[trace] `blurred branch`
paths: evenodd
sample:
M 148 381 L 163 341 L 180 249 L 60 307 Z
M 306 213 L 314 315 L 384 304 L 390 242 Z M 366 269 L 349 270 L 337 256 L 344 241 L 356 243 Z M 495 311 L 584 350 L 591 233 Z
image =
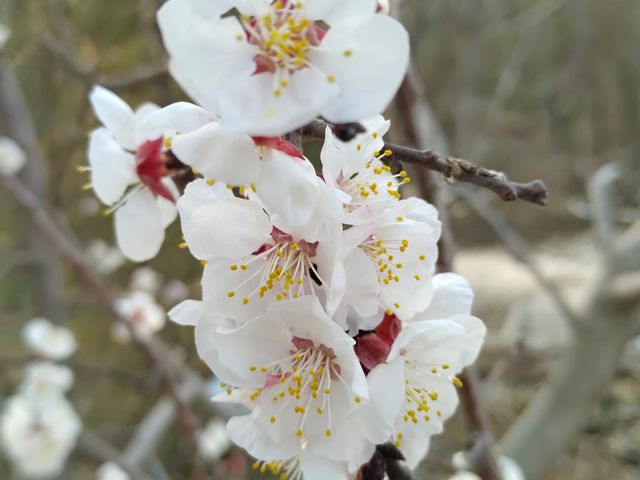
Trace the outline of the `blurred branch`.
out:
M 538 266 L 533 256 L 531 247 L 527 241 L 507 220 L 500 212 L 493 208 L 485 198 L 467 189 L 458 189 L 457 194 L 466 201 L 467 205 L 490 226 L 505 246 L 510 250 L 514 257 L 524 265 L 542 288 L 555 304 L 572 329 L 577 330 L 582 328 L 581 322 L 564 297 L 558 285 L 548 278 Z
M 547 205 L 547 191 L 543 181 L 537 180 L 527 183 L 519 183 L 510 181 L 504 173 L 479 167 L 466 160 L 452 157 L 442 157 L 438 154 L 430 150 L 421 150 L 393 144 L 386 144 L 385 149 L 391 150 L 392 156 L 387 159 L 390 163 L 401 167 L 401 164 L 410 164 L 422 167 L 442 174 L 448 183 L 453 183 L 457 181 L 473 184 L 492 191 L 500 198 L 505 201 L 512 201 L 521 200 L 540 205 Z M 323 139 L 327 123 L 319 120 L 307 125 L 301 129 L 303 135 L 309 138 Z
M 501 442 L 506 454 L 515 459 L 529 478 L 534 479 L 542 477 L 558 455 L 569 447 L 586 419 L 594 400 L 598 398 L 614 374 L 625 346 L 640 324 L 640 228 L 631 227 L 621 236 L 616 233 L 608 218 L 615 218 L 612 183 L 618 176 L 615 169 L 605 167 L 597 172 L 591 183 L 590 198 L 596 233 L 602 242 L 599 277 L 592 290 L 579 320 L 582 326 L 568 351 L 564 354 L 560 363 L 551 374 L 548 382 L 538 392 Z M 630 275 L 629 265 L 638 265 Z M 574 381 L 580 372 L 584 372 L 579 381 Z M 618 248 L 623 244 L 628 248 Z
M 493 440 L 489 418 L 481 398 L 479 387 L 479 380 L 476 368 L 472 366 L 464 370 L 460 376 L 464 386 L 460 392 L 461 399 L 467 421 L 471 429 L 472 446 L 468 451 L 468 459 L 476 472 L 483 480 L 499 480 L 500 476 L 498 467 L 492 452 Z M 424 96 L 419 79 L 412 67 L 402 85 L 396 100 L 404 122 L 408 138 L 416 147 L 425 147 L 433 141 L 431 135 L 437 134 L 441 136 L 439 143 L 443 145 L 449 145 L 441 129 L 427 130 L 426 119 L 431 124 L 437 123 Z M 448 225 L 447 212 L 440 200 L 439 186 L 430 172 L 424 172 L 420 184 L 424 197 L 438 207 L 444 228 L 439 244 L 439 253 L 438 268 L 440 272 L 448 272 L 453 270 L 453 238 Z
M 110 89 L 116 90 L 121 89 L 132 88 L 150 82 L 152 82 L 167 75 L 168 73 L 166 62 L 148 64 L 140 66 L 126 72 L 111 75 L 99 74 L 97 65 L 86 65 L 69 49 L 55 38 L 49 35 L 45 35 L 41 40 L 42 46 L 57 59 L 60 64 L 71 74 L 88 86 L 98 84 Z
M 0 51 L 0 112 L 6 120 L 9 135 L 22 146 L 28 158 L 22 173 L 25 183 L 38 200 L 44 201 L 47 193 L 47 174 L 39 143 L 35 125 L 22 90 L 14 70 Z M 33 303 L 37 308 L 36 314 L 48 318 L 57 323 L 62 323 L 67 315 L 62 287 L 62 269 L 58 260 L 41 237 L 39 231 L 30 224 L 23 224 L 26 248 L 35 261 L 27 267 L 32 293 Z
M 46 240 L 48 247 L 64 258 L 73 266 L 84 281 L 85 286 L 94 293 L 103 306 L 116 318 L 122 321 L 128 329 L 132 339 L 144 352 L 161 373 L 167 390 L 174 404 L 180 429 L 193 455 L 193 479 L 203 480 L 206 478 L 203 467 L 197 456 L 197 447 L 195 418 L 178 393 L 171 371 L 171 366 L 167 364 L 168 348 L 157 340 L 149 340 L 142 338 L 115 306 L 115 299 L 108 287 L 88 262 L 81 251 L 54 222 L 36 196 L 17 178 L 0 175 L 0 185 L 12 198 L 39 232 L 42 239 Z
M 78 439 L 76 450 L 76 454 L 87 458 L 99 464 L 110 462 L 115 463 L 130 476 L 132 480 L 136 480 L 145 478 L 137 468 L 133 467 L 125 461 L 122 460 L 120 455 L 116 448 L 97 435 L 91 432 L 84 430 Z

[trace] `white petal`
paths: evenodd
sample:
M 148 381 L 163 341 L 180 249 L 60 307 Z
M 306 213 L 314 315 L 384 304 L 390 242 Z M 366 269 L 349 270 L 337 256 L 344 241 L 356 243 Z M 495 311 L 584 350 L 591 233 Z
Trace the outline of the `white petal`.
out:
M 26 155 L 22 148 L 18 143 L 11 139 L 6 137 L 0 137 L 0 175 L 13 175 L 22 169 L 26 162 Z M 0 37 L 2 32 L 2 25 L 0 25 Z
M 156 199 L 157 206 L 160 211 L 163 226 L 166 228 L 176 220 L 178 213 L 178 211 L 175 203 L 161 196 L 157 196 Z M 174 198 L 179 198 L 179 193 L 175 184 L 170 178 L 166 178 L 161 181 L 167 189 L 172 193 Z
M 386 442 L 395 430 L 395 425 L 401 411 L 405 398 L 404 367 L 404 360 L 401 356 L 388 363 L 379 365 L 370 372 L 367 378 L 369 389 L 369 401 L 358 413 L 363 416 L 363 423 L 367 439 L 375 444 L 380 444 Z
M 136 131 L 137 143 L 141 144 L 149 140 L 154 140 L 162 136 L 166 138 L 173 137 L 176 133 L 181 134 L 191 132 L 199 128 L 213 120 L 213 116 L 205 110 L 198 106 L 185 102 L 178 102 L 158 110 L 143 118 L 136 126 Z
M 172 144 L 172 150 L 182 162 L 195 168 L 209 179 L 219 180 L 236 185 L 247 185 L 255 183 L 260 171 L 261 165 L 258 150 L 253 140 L 248 135 L 230 133 L 223 129 L 221 123 L 211 122 L 197 130 L 175 137 Z
M 378 311 L 378 304 L 377 299 L 379 291 L 378 279 L 374 264 L 364 252 L 359 248 L 355 248 L 347 257 L 344 262 L 344 266 L 346 274 L 346 293 L 343 301 L 353 308 L 358 316 L 365 317 L 373 317 Z
M 328 75 L 333 75 L 340 88 L 340 95 L 329 104 L 321 113 L 330 121 L 337 123 L 353 121 L 370 117 L 383 111 L 392 100 L 406 73 L 409 60 L 409 41 L 407 33 L 403 26 L 395 20 L 385 15 L 374 15 L 365 22 L 353 27 L 349 25 L 340 25 L 333 27 L 328 31 L 321 44 L 321 49 L 311 52 L 310 61 Z M 349 57 L 343 53 L 348 50 L 352 53 Z
M 295 72 L 290 78 L 288 86 L 282 90 L 278 97 L 273 93 L 276 83 L 274 74 L 267 72 L 236 81 L 225 87 L 224 95 L 221 95 L 219 114 L 225 127 L 233 131 L 245 132 L 253 136 L 278 136 L 300 127 L 317 117 L 324 107 L 338 96 L 340 91 L 337 85 L 328 81 L 327 75 L 315 69 L 306 68 Z
M 239 328 L 231 331 L 218 331 L 211 334 L 211 341 L 217 352 L 221 363 L 243 379 L 243 383 L 237 386 L 258 388 L 263 386 L 265 374 L 260 371 L 260 366 L 269 364 L 277 360 L 288 357 L 293 346 L 289 330 L 278 314 L 266 314 L 259 317 Z M 258 370 L 253 372 L 249 369 L 253 366 L 257 366 Z
M 265 241 L 269 240 L 272 228 L 265 213 L 255 202 L 237 198 L 213 198 L 208 192 L 206 182 L 199 181 L 191 183 L 178 203 L 185 239 L 193 255 L 199 259 L 224 258 L 239 258 L 250 254 L 258 249 Z
M 140 262 L 148 260 L 156 256 L 159 251 L 164 240 L 165 232 L 162 215 L 155 198 L 149 190 L 145 188 L 134 192 L 128 199 L 115 213 L 115 224 L 117 243 L 124 255 L 133 261 Z
M 167 313 L 171 321 L 183 326 L 196 326 L 203 314 L 204 306 L 202 301 L 188 299 L 180 303 Z
M 321 182 L 316 175 L 315 170 L 309 161 L 293 157 L 274 149 L 266 149 L 266 155 L 263 161 L 260 177 L 256 183 L 257 192 L 268 211 L 272 216 L 273 223 L 288 233 L 294 233 L 296 228 L 307 224 L 311 221 L 317 201 L 320 196 Z M 315 239 L 304 238 L 311 241 Z
M 97 196 L 104 204 L 111 205 L 121 199 L 128 185 L 134 183 L 137 179 L 134 155 L 124 150 L 114 139 L 110 132 L 104 128 L 99 128 L 92 133 L 89 144 L 88 156 L 91 167 L 91 184 Z
M 128 150 L 135 150 L 137 147 L 135 136 L 135 115 L 132 109 L 118 96 L 114 93 L 100 86 L 95 86 L 92 90 L 89 97 L 90 102 L 97 116 L 122 147 Z
M 263 460 L 278 460 L 287 459 L 295 456 L 300 450 L 297 439 L 293 438 L 280 442 L 276 442 L 257 425 L 253 421 L 250 415 L 240 417 L 234 417 L 229 421 L 227 426 L 229 435 L 232 441 L 247 451 L 254 457 Z
M 350 478 L 346 462 L 333 461 L 308 451 L 302 451 L 299 456 L 300 466 L 306 480 L 348 480 Z
M 158 13 L 158 21 L 165 46 L 172 57 L 170 63 L 171 73 L 192 98 L 211 112 L 217 112 L 219 90 L 227 84 L 230 77 L 236 80 L 250 77 L 255 70 L 254 56 L 256 47 L 250 45 L 245 41 L 237 41 L 246 37 L 240 23 L 233 17 L 221 19 L 220 14 L 229 9 L 225 2 L 212 3 L 205 0 L 172 0 L 165 3 Z
M 456 315 L 470 315 L 474 294 L 467 280 L 459 275 L 452 273 L 443 273 L 435 276 L 432 280 L 434 288 L 432 301 L 428 308 L 423 312 L 417 315 L 415 320 L 446 319 Z
M 424 436 L 420 437 L 405 438 L 402 442 L 401 450 L 405 457 L 406 462 L 409 469 L 415 469 L 421 461 L 426 455 L 430 445 L 430 437 Z

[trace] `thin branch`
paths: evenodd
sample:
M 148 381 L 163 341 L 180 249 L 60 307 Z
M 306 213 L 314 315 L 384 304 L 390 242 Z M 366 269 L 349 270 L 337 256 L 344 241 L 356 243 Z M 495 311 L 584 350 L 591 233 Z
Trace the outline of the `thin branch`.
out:
M 494 192 L 502 201 L 513 201 L 520 200 L 543 206 L 547 204 L 548 194 L 545 184 L 540 180 L 536 180 L 526 183 L 511 182 L 504 173 L 479 167 L 469 161 L 453 157 L 442 157 L 438 154 L 430 150 L 422 150 L 388 143 L 384 147 L 392 152 L 392 156 L 388 158 L 389 162 L 399 167 L 403 164 L 417 165 L 442 174 L 448 183 L 453 183 L 457 181 L 476 185 Z M 317 120 L 307 125 L 301 129 L 303 135 L 309 138 L 320 139 L 324 138 L 327 123 Z

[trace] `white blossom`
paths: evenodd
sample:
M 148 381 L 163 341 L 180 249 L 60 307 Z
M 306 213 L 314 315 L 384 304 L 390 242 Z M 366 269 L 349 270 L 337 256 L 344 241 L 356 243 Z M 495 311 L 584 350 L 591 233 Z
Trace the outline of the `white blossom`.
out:
M 72 332 L 66 328 L 55 325 L 48 320 L 43 318 L 35 318 L 27 323 L 22 330 L 22 338 L 26 346 L 42 357 L 57 361 L 64 360 L 73 354 L 77 348 L 77 343 Z
M 319 295 L 328 311 L 335 310 L 342 295 L 344 284 L 344 275 L 340 261 L 340 226 L 335 208 L 324 210 L 322 201 L 311 206 L 316 212 L 305 225 L 292 226 L 277 215 L 269 215 L 258 202 L 234 197 L 223 185 L 208 186 L 202 179 L 190 184 L 178 204 L 186 243 L 195 257 L 206 262 L 203 278 L 203 299 L 218 315 L 244 322 L 263 313 L 269 303 L 310 294 Z M 322 184 L 321 180 L 314 176 L 313 181 Z M 298 215 L 293 212 L 286 217 L 293 218 Z M 298 204 L 292 204 L 291 208 L 295 210 Z
M 11 31 L 6 25 L 2 24 L 0 24 L 0 52 L 2 52 L 11 35 Z
M 9 460 L 19 474 L 29 479 L 50 479 L 60 474 L 70 453 L 73 449 L 81 429 L 81 421 L 70 403 L 62 396 L 55 397 L 44 403 L 35 401 L 31 398 L 22 395 L 9 398 L 5 403 L 0 422 L 0 439 Z
M 73 385 L 74 379 L 73 371 L 69 367 L 48 362 L 36 361 L 27 364 L 22 382 L 17 391 L 22 395 L 31 398 L 37 401 L 47 401 L 54 397 L 54 399 L 67 393 Z
M 0 137 L 0 175 L 13 175 L 20 171 L 24 166 L 26 162 L 26 155 L 22 148 L 12 139 L 5 137 Z M 0 30 L 0 51 L 2 47 L 2 30 Z
M 130 280 L 130 288 L 133 290 L 143 291 L 153 295 L 157 294 L 161 287 L 163 282 L 163 278 L 161 274 L 149 267 L 144 266 L 137 269 L 132 272 Z
M 117 464 L 113 462 L 108 462 L 101 465 L 98 469 L 96 473 L 96 480 L 130 480 L 130 476 L 121 468 Z
M 251 135 L 268 136 L 280 135 L 301 126 L 320 115 L 332 122 L 341 123 L 361 120 L 382 112 L 392 99 L 406 72 L 409 58 L 408 34 L 403 27 L 389 16 L 376 13 L 376 0 L 307 0 L 303 2 L 255 0 L 232 0 L 210 4 L 194 0 L 170 0 L 159 11 L 158 18 L 165 45 L 171 57 L 170 68 L 175 78 L 196 101 L 219 116 L 226 128 Z M 222 16 L 226 11 L 235 7 L 239 16 Z
M 86 253 L 93 266 L 101 273 L 108 274 L 113 272 L 125 264 L 126 260 L 119 249 L 111 246 L 103 240 L 99 239 L 95 239 L 90 242 L 87 248 Z
M 147 292 L 143 291 L 135 291 L 126 296 L 118 299 L 115 301 L 115 308 L 126 320 L 133 327 L 137 334 L 144 338 L 149 338 L 161 330 L 165 326 L 166 320 L 166 314 L 163 308 L 157 304 L 153 296 Z M 128 339 L 129 333 L 127 329 L 121 328 L 119 334 L 122 339 Z
M 177 189 L 173 183 L 168 163 L 171 159 L 167 152 L 172 138 L 178 132 L 192 131 L 211 121 L 211 116 L 198 107 L 185 103 L 177 103 L 161 109 L 153 104 L 144 104 L 135 112 L 120 98 L 112 92 L 98 86 L 93 89 L 90 95 L 91 104 L 104 126 L 93 131 L 90 141 L 88 153 L 91 173 L 91 184 L 96 194 L 102 202 L 110 207 L 109 212 L 115 212 L 115 226 L 117 242 L 125 256 L 134 261 L 144 261 L 156 256 L 163 242 L 166 228 L 176 217 L 175 202 L 178 196 Z
M 385 377 L 388 388 L 404 392 L 404 403 L 395 425 L 393 440 L 404 454 L 411 468 L 415 467 L 425 454 L 429 446 L 430 437 L 442 431 L 444 421 L 453 414 L 458 402 L 456 387 L 462 387 L 462 383 L 455 375 L 468 365 L 474 362 L 482 345 L 486 331 L 482 321 L 470 315 L 473 294 L 466 280 L 456 274 L 441 274 L 434 277 L 434 289 L 433 300 L 428 309 L 421 313 L 399 333 L 392 346 L 386 362 L 375 367 L 369 375 L 376 374 Z M 397 368 L 402 367 L 399 375 Z

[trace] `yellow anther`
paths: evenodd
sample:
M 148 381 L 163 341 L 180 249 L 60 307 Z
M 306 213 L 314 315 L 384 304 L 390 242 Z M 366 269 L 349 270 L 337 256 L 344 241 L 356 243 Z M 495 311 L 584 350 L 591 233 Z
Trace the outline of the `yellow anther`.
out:
M 245 297 L 244 299 L 243 297 L 242 303 L 245 305 L 249 304 L 250 300 L 250 299 Z
M 231 291 L 230 290 L 227 294 L 228 298 L 233 298 L 235 296 L 235 292 Z
M 328 428 L 325 432 L 326 437 L 330 437 L 332 433 L 333 432 L 329 429 Z
M 231 271 L 236 271 L 238 268 L 238 266 L 236 265 L 231 265 L 230 268 Z
M 178 246 L 180 249 L 184 249 L 188 248 L 188 247 L 187 243 L 183 242 L 181 242 Z

